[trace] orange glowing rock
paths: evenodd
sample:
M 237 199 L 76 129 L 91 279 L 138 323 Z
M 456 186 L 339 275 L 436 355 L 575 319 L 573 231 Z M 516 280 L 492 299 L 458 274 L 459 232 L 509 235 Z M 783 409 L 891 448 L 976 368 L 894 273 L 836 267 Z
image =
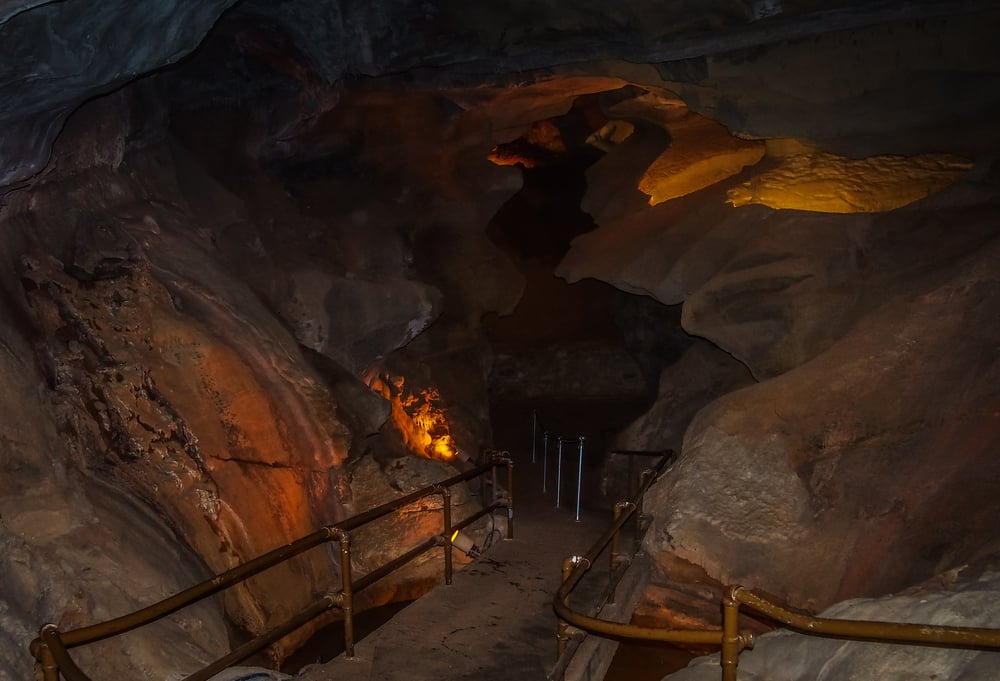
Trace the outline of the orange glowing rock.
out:
M 524 136 L 511 142 L 497 145 L 493 148 L 487 159 L 497 165 L 520 165 L 526 168 L 530 168 L 546 164 L 559 155 L 566 153 L 567 149 L 559 129 L 552 120 L 542 120 L 534 123 Z
M 778 209 L 794 209 L 830 213 L 863 213 L 887 211 L 904 206 L 941 190 L 957 181 L 972 167 L 972 163 L 963 158 L 945 154 L 927 154 L 910 157 L 885 155 L 859 159 L 851 159 L 828 153 L 818 152 L 788 155 L 777 168 L 755 176 L 742 185 L 728 192 L 728 202 L 736 207 L 751 204 L 759 204 Z
M 742 171 L 745 166 L 757 164 L 765 154 L 764 142 L 743 140 L 732 135 L 726 127 L 710 119 L 693 113 L 689 113 L 668 122 L 666 126 L 671 139 L 670 145 L 647 169 L 638 186 L 639 190 L 650 196 L 649 204 L 654 205 L 689 194 L 722 181 Z
M 424 388 L 418 394 L 405 390 L 405 377 L 382 374 L 369 377 L 369 384 L 372 389 L 390 401 L 392 420 L 401 434 L 408 449 L 423 457 L 441 460 L 450 460 L 456 456 L 457 450 L 446 415 L 439 392 L 432 388 Z

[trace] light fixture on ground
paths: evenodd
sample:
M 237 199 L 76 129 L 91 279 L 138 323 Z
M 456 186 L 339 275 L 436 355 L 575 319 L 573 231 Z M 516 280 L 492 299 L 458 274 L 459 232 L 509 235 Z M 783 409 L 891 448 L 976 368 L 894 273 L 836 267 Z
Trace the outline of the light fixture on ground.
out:
M 472 558 L 478 558 L 481 552 L 480 548 L 477 546 L 469 536 L 459 530 L 455 530 L 450 538 L 451 544 Z

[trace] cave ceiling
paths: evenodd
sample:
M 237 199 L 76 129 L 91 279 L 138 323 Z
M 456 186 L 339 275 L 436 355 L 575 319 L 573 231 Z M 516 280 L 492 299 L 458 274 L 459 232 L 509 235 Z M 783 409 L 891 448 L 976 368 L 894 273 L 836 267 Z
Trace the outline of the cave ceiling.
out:
M 186 75 L 185 96 L 203 102 L 212 96 L 237 100 L 252 89 L 293 85 L 310 94 L 311 107 L 330 106 L 329 88 L 344 78 L 408 74 L 387 87 L 451 88 L 489 84 L 516 85 L 568 74 L 604 75 L 675 88 L 690 106 L 745 134 L 836 139 L 862 132 L 870 144 L 886 130 L 866 116 L 856 131 L 845 125 L 845 110 L 862 98 L 906 114 L 916 128 L 938 113 L 917 92 L 955 91 L 948 103 L 953 117 L 969 116 L 997 97 L 995 53 L 970 41 L 957 63 L 933 61 L 945 54 L 938 31 L 997 4 L 980 0 L 949 2 L 737 1 L 643 3 L 639 2 L 534 2 L 478 3 L 397 1 L 372 3 L 307 0 L 216 0 L 194 3 L 148 1 L 103 3 L 99 12 L 86 2 L 4 2 L 0 14 L 0 138 L 0 187 L 27 180 L 44 168 L 52 144 L 70 113 L 82 103 L 153 71 L 184 61 L 209 34 L 228 35 L 238 53 L 254 55 L 256 66 L 220 53 L 213 76 Z M 924 43 L 925 68 L 912 68 L 906 83 L 872 73 L 857 83 L 839 76 L 849 65 L 818 62 L 775 72 L 774 65 L 758 58 L 761 48 L 812 40 L 847 29 L 874 30 L 893 25 L 918 31 L 913 40 Z M 813 117 L 803 130 L 802 111 Z M 817 67 L 821 77 L 808 76 Z

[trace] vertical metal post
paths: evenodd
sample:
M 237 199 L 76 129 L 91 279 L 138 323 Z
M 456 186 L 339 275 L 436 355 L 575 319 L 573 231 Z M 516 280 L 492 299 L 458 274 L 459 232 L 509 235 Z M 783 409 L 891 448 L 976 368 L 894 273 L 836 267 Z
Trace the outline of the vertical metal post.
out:
M 722 668 L 722 681 L 737 681 L 738 659 L 741 649 L 741 639 L 738 627 L 739 604 L 735 597 L 735 590 L 740 587 L 728 587 L 723 599 L 723 622 L 722 643 L 720 661 Z
M 509 457 L 506 461 L 507 471 L 507 485 L 508 489 L 507 506 L 508 521 L 507 528 L 507 539 L 511 541 L 514 537 L 514 473 L 513 469 L 514 465 L 512 460 Z
M 532 456 L 532 464 L 536 464 L 536 452 L 537 430 L 537 425 L 538 421 L 537 416 L 537 411 L 532 409 L 532 432 L 531 436 L 532 440 L 531 448 Z
M 542 492 L 544 495 L 547 491 L 547 462 L 548 448 L 549 434 L 547 430 L 543 432 L 543 469 Z
M 557 475 L 556 508 L 560 508 L 561 498 L 561 492 L 562 472 L 561 474 L 563 455 L 562 457 L 563 443 L 563 438 L 558 436 L 557 441 L 558 442 L 557 449 Z
M 561 658 L 566 650 L 569 637 L 568 631 L 569 627 L 568 623 L 560 618 L 557 625 L 557 659 Z M 578 556 L 571 556 L 564 560 L 562 566 L 562 582 L 564 583 L 570 576 L 577 562 Z M 568 595 L 565 603 L 569 602 Z
M 41 681 L 59 681 L 60 675 L 59 669 L 54 656 L 48 645 L 41 640 L 41 638 L 36 638 L 30 645 L 31 652 L 34 656 L 36 660 L 34 667 L 35 669 L 35 678 Z M 45 626 L 55 629 L 55 625 L 49 624 Z
M 451 493 L 449 488 L 442 487 L 438 490 L 442 497 L 443 523 L 443 530 L 445 541 L 443 546 L 444 552 L 445 580 L 445 585 L 451 585 L 453 576 L 453 535 L 451 509 Z
M 585 437 L 581 435 L 579 438 L 578 474 L 577 486 L 576 509 L 576 513 L 575 517 L 576 523 L 580 521 L 581 500 L 582 480 L 582 473 L 584 450 L 584 443 Z
M 346 532 L 342 532 L 340 536 L 342 586 L 342 607 L 344 618 L 344 642 L 345 656 L 349 658 L 354 657 L 353 597 L 352 577 L 351 572 L 350 537 Z
M 615 603 L 615 574 L 622 561 L 620 547 L 620 530 L 614 533 L 611 540 L 609 555 L 610 556 L 609 583 L 609 592 L 608 603 Z M 625 501 L 620 501 L 615 504 L 613 511 L 613 524 L 617 524 L 622 515 L 631 506 L 631 502 Z

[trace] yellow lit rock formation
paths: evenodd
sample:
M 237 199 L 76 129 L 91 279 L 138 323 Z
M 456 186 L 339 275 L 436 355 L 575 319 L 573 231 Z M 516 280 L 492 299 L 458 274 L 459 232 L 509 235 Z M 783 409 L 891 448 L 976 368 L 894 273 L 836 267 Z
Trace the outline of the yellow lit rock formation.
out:
M 854 213 L 886 211 L 901 207 L 941 190 L 955 182 L 972 167 L 972 162 L 957 156 L 942 154 L 928 154 L 910 157 L 885 155 L 859 159 L 852 159 L 821 152 L 810 154 L 798 154 L 785 157 L 777 168 L 755 176 L 741 186 L 728 191 L 728 202 L 735 206 L 759 204 L 778 209 L 784 208 L 831 213 Z
M 649 204 L 654 205 L 689 194 L 717 183 L 738 173 L 746 166 L 756 164 L 765 154 L 764 142 L 744 140 L 733 136 L 725 126 L 705 117 L 691 113 L 669 123 L 667 129 L 671 139 L 669 146 L 647 169 L 638 186 L 641 191 L 650 196 Z

